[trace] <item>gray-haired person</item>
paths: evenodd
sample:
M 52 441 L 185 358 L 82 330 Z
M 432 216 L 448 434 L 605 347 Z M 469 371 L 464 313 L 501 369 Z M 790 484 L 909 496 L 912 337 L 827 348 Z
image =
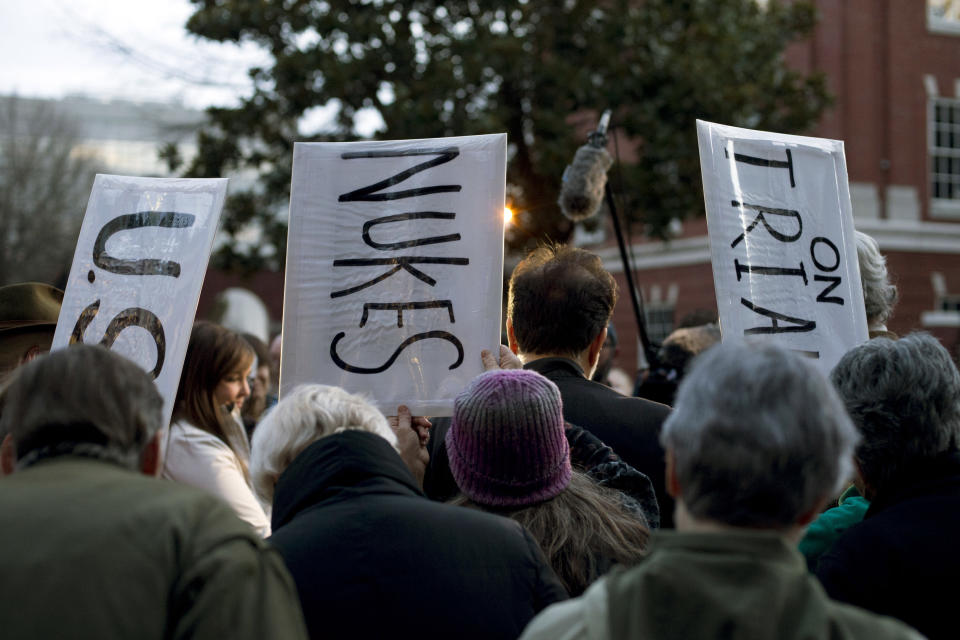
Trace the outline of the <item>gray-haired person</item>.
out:
M 6 640 L 71 637 L 83 639 L 304 638 L 306 633 L 293 582 L 276 553 L 224 503 L 203 492 L 153 477 L 159 470 L 163 402 L 150 376 L 130 361 L 99 346 L 78 345 L 40 358 L 18 369 L 0 397 L 3 406 L 0 424 L 13 439 L 4 443 L 1 463 L 10 475 L 0 480 L 0 575 L 0 635 Z
M 880 252 L 876 240 L 863 232 L 856 231 L 857 254 L 869 333 L 870 338 L 880 337 L 897 338 L 896 334 L 887 330 L 886 323 L 892 315 L 898 298 L 897 288 L 890 283 L 885 257 Z
M 960 571 L 960 374 L 946 349 L 932 336 L 917 333 L 898 340 L 874 339 L 848 352 L 836 366 L 831 376 L 862 439 L 855 453 L 859 488 L 871 503 L 862 522 L 850 528 L 820 560 L 816 573 L 832 597 L 904 620 L 932 638 L 957 638 L 958 631 L 955 613 L 956 590 L 951 587 Z
M 661 438 L 667 452 L 667 486 L 676 499 L 676 532 L 655 532 L 649 555 L 636 567 L 618 571 L 595 583 L 581 598 L 550 607 L 530 624 L 522 638 L 561 640 L 623 638 L 694 639 L 719 638 L 917 638 L 921 637 L 900 622 L 829 600 L 794 547 L 800 533 L 851 471 L 850 457 L 858 437 L 828 381 L 809 361 L 772 345 L 726 343 L 701 354 L 680 386 L 674 411 L 664 425 Z

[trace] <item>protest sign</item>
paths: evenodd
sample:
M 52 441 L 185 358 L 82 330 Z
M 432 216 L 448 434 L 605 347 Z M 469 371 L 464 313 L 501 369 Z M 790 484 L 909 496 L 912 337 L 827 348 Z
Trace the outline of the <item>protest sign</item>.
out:
M 407 404 L 415 415 L 450 416 L 454 396 L 481 370 L 480 349 L 495 349 L 499 346 L 503 251 L 503 216 L 505 189 L 506 138 L 505 134 L 418 140 L 295 144 L 284 302 L 281 396 L 300 383 L 326 383 L 364 394 L 386 414 L 395 414 L 398 404 Z
M 762 132 L 697 121 L 697 128 L 713 271 L 723 337 L 764 336 L 812 358 L 827 373 L 847 350 L 868 339 L 843 145 L 841 141 Z
M 54 350 L 79 342 L 103 345 L 133 360 L 151 374 L 164 398 L 165 422 L 169 422 L 211 248 L 226 193 L 227 179 L 166 179 L 97 175 L 87 206 L 52 346 Z

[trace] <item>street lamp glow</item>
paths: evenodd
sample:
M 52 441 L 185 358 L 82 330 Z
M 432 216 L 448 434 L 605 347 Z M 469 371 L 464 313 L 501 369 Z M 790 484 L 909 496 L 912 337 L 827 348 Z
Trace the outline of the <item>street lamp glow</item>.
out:
M 504 211 L 503 215 L 504 219 L 504 224 L 509 225 L 513 219 L 514 213 L 510 207 L 504 207 Z

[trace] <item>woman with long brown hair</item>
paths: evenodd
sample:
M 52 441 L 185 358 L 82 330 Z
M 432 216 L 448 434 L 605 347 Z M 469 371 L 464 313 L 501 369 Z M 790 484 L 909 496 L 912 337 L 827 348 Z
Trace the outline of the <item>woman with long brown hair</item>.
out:
M 270 520 L 252 492 L 248 469 L 250 450 L 245 431 L 237 413 L 250 392 L 248 379 L 255 359 L 254 351 L 240 335 L 216 324 L 200 321 L 193 326 L 173 412 L 173 419 L 167 436 L 163 477 L 204 489 L 220 497 L 230 505 L 241 519 L 247 522 L 263 536 L 270 535 Z
M 517 520 L 530 531 L 570 594 L 576 596 L 615 564 L 633 565 L 643 557 L 650 531 L 644 521 L 624 508 L 620 494 L 601 486 L 586 474 L 572 469 L 559 390 L 552 382 L 535 372 L 523 370 L 492 370 L 479 376 L 456 398 L 451 425 L 445 440 L 452 474 L 463 495 L 452 502 L 485 510 Z

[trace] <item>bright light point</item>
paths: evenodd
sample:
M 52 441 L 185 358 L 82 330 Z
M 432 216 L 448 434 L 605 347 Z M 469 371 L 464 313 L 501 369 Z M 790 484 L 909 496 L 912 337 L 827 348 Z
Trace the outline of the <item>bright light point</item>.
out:
M 514 214 L 511 208 L 507 207 L 504 207 L 504 213 L 503 215 L 505 224 L 510 224 L 513 218 Z

